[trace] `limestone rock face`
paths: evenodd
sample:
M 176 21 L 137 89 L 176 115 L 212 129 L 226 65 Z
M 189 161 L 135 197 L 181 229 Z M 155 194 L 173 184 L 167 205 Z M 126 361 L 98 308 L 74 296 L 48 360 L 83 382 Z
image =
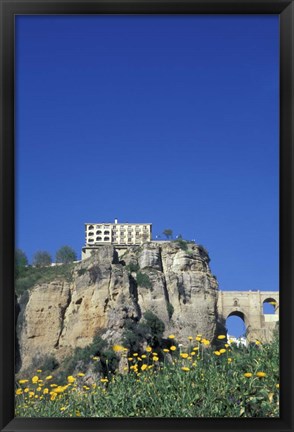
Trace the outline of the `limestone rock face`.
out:
M 45 284 L 35 286 L 18 299 L 20 311 L 18 318 L 17 333 L 19 346 L 21 370 L 29 367 L 34 358 L 53 354 L 59 361 L 71 354 L 75 347 L 84 347 L 92 342 L 93 337 L 98 330 L 111 343 L 120 343 L 126 319 L 140 320 L 145 312 L 149 310 L 156 314 L 165 324 L 165 334 L 175 334 L 179 342 L 187 343 L 187 336 L 194 336 L 199 333 L 211 340 L 215 334 L 217 322 L 217 312 L 216 307 L 218 291 L 218 284 L 209 267 L 209 257 L 203 249 L 194 244 L 189 244 L 185 251 L 175 242 L 153 242 L 138 246 L 129 247 L 119 262 L 117 251 L 111 246 L 102 246 L 89 258 L 75 265 L 71 283 L 60 280 Z

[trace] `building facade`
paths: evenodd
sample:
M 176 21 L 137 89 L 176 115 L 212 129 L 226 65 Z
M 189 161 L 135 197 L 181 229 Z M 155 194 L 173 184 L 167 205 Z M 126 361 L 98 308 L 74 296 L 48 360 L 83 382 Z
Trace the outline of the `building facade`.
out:
M 118 223 L 118 219 L 115 219 L 114 223 L 107 223 L 103 222 L 97 223 L 85 223 L 85 245 L 82 250 L 82 259 L 86 258 L 91 255 L 91 250 L 102 245 L 113 245 L 119 249 L 133 245 L 139 245 L 145 242 L 151 241 L 152 229 L 152 223 Z

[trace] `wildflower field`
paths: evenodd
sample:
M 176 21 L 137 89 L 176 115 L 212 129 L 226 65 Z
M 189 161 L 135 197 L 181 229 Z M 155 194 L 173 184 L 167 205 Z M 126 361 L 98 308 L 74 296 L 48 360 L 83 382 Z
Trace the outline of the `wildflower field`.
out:
M 54 370 L 49 376 L 47 371 L 37 368 L 31 376 L 24 376 L 16 380 L 16 417 L 236 417 L 279 417 L 279 346 L 277 338 L 271 343 L 262 345 L 259 340 L 247 347 L 238 347 L 232 344 L 228 344 L 225 335 L 218 335 L 217 348 L 201 335 L 190 336 L 185 347 L 177 344 L 174 336 L 170 335 L 164 349 L 148 346 L 143 350 L 136 352 L 119 345 L 111 346 L 113 354 L 119 357 L 124 366 L 120 372 L 107 367 L 103 369 L 103 373 L 94 376 L 89 373 L 89 366 L 98 365 L 102 358 L 90 355 L 88 369 L 82 370 L 81 364 L 75 369 L 75 373 L 64 377 L 64 381 L 60 383 L 60 377 Z

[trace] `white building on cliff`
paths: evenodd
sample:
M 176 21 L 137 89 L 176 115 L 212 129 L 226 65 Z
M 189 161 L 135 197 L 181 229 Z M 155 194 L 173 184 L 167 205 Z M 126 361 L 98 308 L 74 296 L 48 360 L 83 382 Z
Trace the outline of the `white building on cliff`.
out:
M 115 219 L 114 223 L 105 222 L 91 223 L 85 223 L 85 245 L 82 249 L 82 259 L 88 258 L 91 254 L 92 251 L 103 245 L 112 245 L 119 249 L 125 249 L 129 246 L 134 245 L 139 245 L 145 242 L 151 241 L 152 229 L 152 223 L 118 223 L 118 219 Z

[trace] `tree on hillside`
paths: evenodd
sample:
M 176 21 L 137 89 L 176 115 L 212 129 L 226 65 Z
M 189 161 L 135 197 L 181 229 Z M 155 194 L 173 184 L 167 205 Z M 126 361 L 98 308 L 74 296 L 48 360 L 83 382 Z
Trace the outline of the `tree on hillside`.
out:
M 69 246 L 62 246 L 56 253 L 56 262 L 59 263 L 63 263 L 65 264 L 70 263 L 78 259 L 75 251 Z
M 168 239 L 172 238 L 173 232 L 171 229 L 165 229 L 163 232 L 163 233 L 166 237 Z
M 26 255 L 25 252 L 20 249 L 16 249 L 15 252 L 15 265 L 18 266 L 24 266 L 28 265 L 28 260 Z
M 20 276 L 21 272 L 22 274 L 25 268 L 28 264 L 28 260 L 26 255 L 25 252 L 20 249 L 16 249 L 15 252 L 15 275 L 16 277 Z
M 48 266 L 52 263 L 52 258 L 50 254 L 46 251 L 38 251 L 34 254 L 33 261 L 33 265 L 37 267 L 41 267 Z

